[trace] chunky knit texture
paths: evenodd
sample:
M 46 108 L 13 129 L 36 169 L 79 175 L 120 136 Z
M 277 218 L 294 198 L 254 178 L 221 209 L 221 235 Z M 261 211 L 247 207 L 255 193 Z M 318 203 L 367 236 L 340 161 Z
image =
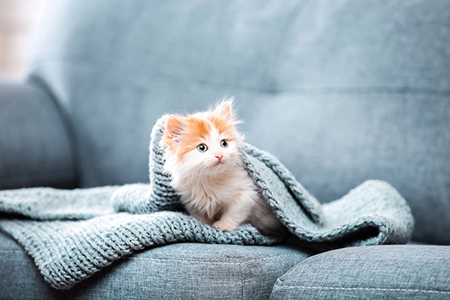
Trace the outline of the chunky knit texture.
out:
M 15 238 L 33 258 L 37 266 L 47 282 L 57 289 L 67 289 L 92 275 L 121 257 L 145 248 L 177 242 L 224 243 L 247 245 L 271 245 L 281 241 L 281 237 L 268 237 L 260 235 L 256 229 L 249 225 L 244 225 L 231 232 L 224 232 L 201 223 L 184 212 L 177 193 L 170 185 L 170 176 L 163 172 L 163 151 L 158 145 L 168 116 L 163 116 L 155 125 L 152 132 L 150 148 L 150 184 L 136 184 L 67 191 L 43 188 L 1 191 L 0 196 L 0 228 Z M 259 187 L 270 205 L 299 245 L 321 250 L 352 246 L 400 243 L 406 243 L 412 234 L 413 220 L 409 206 L 397 191 L 387 183 L 380 181 L 368 181 L 359 186 L 340 199 L 325 205 L 320 205 L 279 161 L 267 153 L 246 144 L 242 149 L 242 155 L 249 174 Z

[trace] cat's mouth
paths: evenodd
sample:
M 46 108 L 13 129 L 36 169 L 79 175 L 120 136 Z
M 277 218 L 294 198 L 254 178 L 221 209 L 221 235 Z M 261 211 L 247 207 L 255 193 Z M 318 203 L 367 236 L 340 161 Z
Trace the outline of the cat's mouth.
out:
M 223 160 L 219 161 L 216 161 L 213 165 L 213 167 L 218 168 L 219 168 L 224 164 Z

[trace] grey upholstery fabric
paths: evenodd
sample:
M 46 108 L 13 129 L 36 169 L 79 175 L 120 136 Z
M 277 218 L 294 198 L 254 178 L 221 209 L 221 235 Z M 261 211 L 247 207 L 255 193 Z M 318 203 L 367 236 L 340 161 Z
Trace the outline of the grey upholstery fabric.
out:
M 87 299 L 91 300 L 118 299 L 268 299 L 276 279 L 310 254 L 286 246 L 274 246 L 270 247 L 256 246 L 220 245 L 180 243 L 146 250 L 129 257 L 124 257 L 101 273 L 79 284 L 67 291 L 55 290 L 45 282 L 31 259 L 17 243 L 6 235 L 0 233 L 0 261 L 2 276 L 0 276 L 0 299 Z
M 50 97 L 41 90 L 34 86 L 5 81 L 0 81 L 0 189 L 39 186 L 70 187 L 75 185 L 76 178 L 74 160 L 70 138 L 66 127 L 56 105 Z
M 449 67 L 450 13 L 448 0 L 425 0 L 413 1 L 393 0 L 380 2 L 376 0 L 361 1 L 355 0 L 340 0 L 336 1 L 320 0 L 307 2 L 301 11 L 290 20 L 289 29 L 283 37 L 283 43 L 279 53 L 278 65 L 274 65 L 279 91 L 300 91 L 338 94 L 342 92 L 358 93 L 370 91 L 383 93 L 396 92 L 400 93 L 439 94 L 448 97 L 450 81 Z
M 450 243 L 450 215 L 450 140 L 450 99 L 443 95 L 435 95 L 367 92 L 359 94 L 329 95 L 305 95 L 289 94 L 277 96 L 275 101 L 265 101 L 253 111 L 248 124 L 248 141 L 276 155 L 319 200 L 328 202 L 343 196 L 344 191 L 362 182 L 363 178 L 380 178 L 392 184 L 408 202 L 412 209 L 415 219 L 415 239 L 432 242 Z M 270 118 L 271 122 L 264 121 Z
M 310 257 L 299 264 L 277 280 L 272 293 L 271 299 L 351 299 L 450 299 L 450 247 L 444 246 L 392 246 L 380 246 L 349 248 L 332 251 Z
M 51 5 L 34 49 L 30 65 L 30 75 L 41 80 L 56 98 L 74 124 L 81 183 L 82 187 L 139 182 L 147 182 L 147 146 L 150 129 L 158 117 L 165 113 L 201 110 L 216 99 L 226 95 L 237 95 L 240 116 L 246 123 L 242 128 L 251 143 L 276 155 L 316 197 L 326 202 L 340 198 L 349 189 L 368 179 L 380 179 L 390 182 L 410 203 L 417 221 L 415 239 L 437 243 L 450 243 L 450 201 L 450 172 L 448 167 L 450 142 L 449 127 L 450 11 L 446 0 L 396 1 L 296 1 L 240 2 L 195 0 L 182 4 L 178 2 L 57 0 Z

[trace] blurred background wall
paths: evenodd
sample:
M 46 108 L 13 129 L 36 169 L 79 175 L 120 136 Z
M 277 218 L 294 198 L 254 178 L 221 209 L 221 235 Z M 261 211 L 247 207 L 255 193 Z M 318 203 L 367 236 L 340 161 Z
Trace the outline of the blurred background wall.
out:
M 31 36 L 32 30 L 35 26 L 48 0 L 0 0 L 0 77 L 14 78 L 17 79 L 22 77 L 24 73 L 24 69 L 29 47 L 31 42 Z

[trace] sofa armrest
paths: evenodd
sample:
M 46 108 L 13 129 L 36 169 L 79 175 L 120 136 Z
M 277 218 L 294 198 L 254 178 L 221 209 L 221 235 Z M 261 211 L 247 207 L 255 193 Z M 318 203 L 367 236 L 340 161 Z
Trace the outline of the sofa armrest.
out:
M 72 151 L 71 140 L 58 109 L 51 97 L 39 89 L 28 84 L 3 81 L 0 81 L 0 189 L 40 186 L 63 187 L 74 187 L 76 182 L 74 157 Z

